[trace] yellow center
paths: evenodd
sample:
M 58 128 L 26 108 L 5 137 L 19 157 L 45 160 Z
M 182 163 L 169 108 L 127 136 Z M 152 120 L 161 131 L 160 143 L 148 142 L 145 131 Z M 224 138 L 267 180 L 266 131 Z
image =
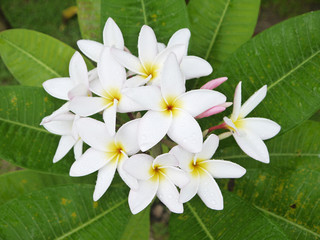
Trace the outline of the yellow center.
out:
M 237 129 L 239 129 L 243 128 L 245 122 L 244 122 L 242 118 L 238 118 L 238 119 L 234 121 L 232 120 L 231 120 Z M 231 126 L 227 125 L 226 125 L 227 128 L 233 132 L 237 131 Z
M 107 105 L 111 105 L 115 102 L 113 101 L 116 100 L 118 101 L 118 104 L 121 99 L 121 94 L 119 89 L 117 89 L 113 88 L 115 89 L 111 89 L 107 92 L 108 91 L 105 91 L 103 97 L 104 95 L 105 104 Z
M 166 170 L 162 168 L 161 169 L 159 165 L 154 165 L 156 166 L 151 167 L 149 171 L 150 171 L 150 175 L 152 176 L 151 179 L 153 181 L 157 181 L 159 178 L 159 180 L 164 177 L 165 171 Z
M 173 116 L 177 114 L 178 114 L 179 111 L 178 110 L 182 108 L 182 102 L 178 100 L 174 97 L 166 97 L 166 99 L 162 98 L 160 104 L 161 109 L 164 114 L 168 115 L 172 114 Z
M 151 63 L 145 63 L 141 70 L 142 74 L 143 72 L 143 77 L 147 78 L 148 77 L 151 75 L 151 77 L 149 81 L 150 82 L 158 76 L 159 72 L 159 66 L 156 65 Z
M 203 170 L 207 168 L 207 163 L 203 161 L 206 161 L 202 159 L 196 159 L 195 163 L 193 160 L 192 160 L 189 165 L 189 169 L 191 170 L 191 174 L 194 176 L 200 175 L 206 172 Z
M 107 147 L 108 152 L 106 154 L 108 159 L 112 158 L 111 161 L 113 162 L 118 161 L 120 162 L 125 156 L 124 152 L 125 152 L 122 144 L 118 142 L 110 142 L 108 146 Z

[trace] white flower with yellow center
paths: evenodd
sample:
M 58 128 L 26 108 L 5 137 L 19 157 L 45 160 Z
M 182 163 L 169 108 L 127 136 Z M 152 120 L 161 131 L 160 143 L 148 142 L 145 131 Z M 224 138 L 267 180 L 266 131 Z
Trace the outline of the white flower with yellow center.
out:
M 243 176 L 246 171 L 243 167 L 229 161 L 211 159 L 218 147 L 219 139 L 217 136 L 212 134 L 206 140 L 203 144 L 202 152 L 194 154 L 187 151 L 180 146 L 177 146 L 171 149 L 170 153 L 174 155 L 178 159 L 180 168 L 188 174 L 190 180 L 188 184 L 182 187 L 180 194 L 179 201 L 183 203 L 188 201 L 190 201 L 197 193 L 208 208 L 219 210 L 223 209 L 223 197 L 219 188 L 214 178 L 238 178 Z
M 278 134 L 281 128 L 277 123 L 268 119 L 262 118 L 244 118 L 265 98 L 267 91 L 267 87 L 266 85 L 261 88 L 256 92 L 241 106 L 241 81 L 236 88 L 234 98 L 233 107 L 233 111 L 230 120 L 228 117 L 224 117 L 224 119 L 226 126 L 225 128 L 228 128 L 235 139 L 240 148 L 247 154 L 251 157 L 257 160 L 268 164 L 270 160 L 268 150 L 263 140 L 269 139 L 273 137 Z
M 227 98 L 222 94 L 215 91 L 204 89 L 185 92 L 184 80 L 175 55 L 171 53 L 164 64 L 161 82 L 161 88 L 154 86 L 146 86 L 128 89 L 126 94 L 147 110 L 149 110 L 142 118 L 139 127 L 138 137 L 139 145 L 142 151 L 146 151 L 155 145 L 167 134 L 171 139 L 191 152 L 201 152 L 203 138 L 201 129 L 194 117 L 214 106 L 224 103 Z
M 185 51 L 186 46 L 181 44 L 171 46 L 159 52 L 158 47 L 157 40 L 154 31 L 148 26 L 144 25 L 141 29 L 138 40 L 138 48 L 139 58 L 127 52 L 116 49 L 112 49 L 112 53 L 119 62 L 128 69 L 137 75 L 127 80 L 126 86 L 131 87 L 135 87 L 143 85 L 147 83 L 160 85 L 160 77 L 163 64 L 169 54 L 172 53 L 176 54 L 179 63 L 180 63 Z
M 138 152 L 139 150 L 136 137 L 137 135 L 139 119 L 131 121 L 125 124 L 114 134 L 110 134 L 105 123 L 89 118 L 82 118 L 77 121 L 76 124 L 79 134 L 85 143 L 86 143 L 91 147 L 76 161 L 72 164 L 70 171 L 70 176 L 82 176 L 90 174 L 98 170 L 98 176 L 93 197 L 94 201 L 96 201 L 103 195 L 110 185 L 114 176 L 116 169 L 117 169 L 120 176 L 129 187 L 134 189 L 138 187 L 137 180 L 124 171 L 122 166 L 129 156 Z
M 99 78 L 91 81 L 90 86 L 91 91 L 99 96 L 96 97 L 75 97 L 70 103 L 70 110 L 79 115 L 84 117 L 92 115 L 101 111 L 103 111 L 103 118 L 108 127 L 110 133 L 114 134 L 115 130 L 116 112 L 133 112 L 143 109 L 134 102 L 123 93 L 124 83 L 126 79 L 126 74 L 125 69 L 110 55 L 110 48 L 105 47 L 101 55 L 101 58 L 97 66 Z
M 137 179 L 138 179 L 139 187 L 138 189 L 131 189 L 129 195 L 129 206 L 133 214 L 135 214 L 141 211 L 148 206 L 156 195 L 160 200 L 163 203 L 168 207 L 171 212 L 179 213 L 183 213 L 183 205 L 178 201 L 179 197 L 179 193 L 175 185 L 179 186 L 180 188 L 186 185 L 189 180 L 183 171 L 177 168 L 178 162 L 174 156 L 168 153 L 160 155 L 154 159 L 150 156 L 146 154 L 138 154 L 129 158 L 124 165 L 124 170 Z

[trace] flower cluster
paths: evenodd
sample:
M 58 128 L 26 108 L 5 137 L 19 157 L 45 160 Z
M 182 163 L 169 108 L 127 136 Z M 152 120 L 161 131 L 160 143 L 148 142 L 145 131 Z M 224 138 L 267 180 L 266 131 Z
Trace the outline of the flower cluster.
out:
M 78 40 L 78 47 L 87 57 L 97 63 L 97 67 L 88 72 L 86 64 L 80 53 L 76 52 L 70 60 L 69 69 L 70 77 L 50 79 L 43 83 L 44 88 L 51 96 L 67 101 L 62 107 L 43 119 L 41 123 L 49 132 L 62 136 L 52 162 L 60 161 L 73 147 L 75 160 L 70 170 L 70 176 L 83 176 L 98 171 L 93 198 L 96 202 L 109 188 L 116 171 L 130 189 L 128 200 L 133 215 L 147 207 L 156 196 L 174 213 L 183 213 L 183 204 L 198 194 L 207 207 L 218 210 L 223 209 L 223 196 L 214 178 L 238 178 L 244 175 L 246 170 L 237 164 L 224 160 L 217 160 L 212 157 L 219 146 L 219 140 L 232 135 L 242 150 L 254 159 L 267 163 L 269 162 L 268 150 L 263 141 L 276 135 L 280 130 L 280 126 L 271 120 L 260 118 L 245 118 L 266 96 L 267 87 L 263 86 L 241 106 L 241 81 L 236 87 L 231 118 L 224 117 L 221 124 L 211 127 L 208 132 L 218 129 L 228 130 L 218 136 L 211 133 L 203 142 L 204 135 L 196 119 L 207 117 L 221 112 L 231 105 L 223 94 L 212 90 L 228 79 L 221 78 L 210 81 L 200 89 L 187 91 L 185 85 L 187 80 L 209 75 L 212 71 L 210 64 L 200 57 L 186 55 L 191 31 L 187 29 L 181 29 L 174 33 L 167 44 L 158 43 L 154 31 L 148 26 L 142 26 L 138 39 L 138 57 L 131 54 L 124 44 L 122 33 L 114 21 L 109 17 L 103 31 L 103 44 L 89 40 Z M 156 148 L 167 142 L 178 144 L 168 152 L 155 156 Z M 83 154 L 83 142 L 90 146 Z M 116 113 L 126 113 L 127 118 L 123 117 Z

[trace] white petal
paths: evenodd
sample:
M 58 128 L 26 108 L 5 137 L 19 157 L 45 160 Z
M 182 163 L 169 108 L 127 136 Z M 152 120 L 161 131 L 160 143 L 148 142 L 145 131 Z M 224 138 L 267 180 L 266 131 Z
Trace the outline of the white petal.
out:
M 223 208 L 223 197 L 222 195 L 219 187 L 213 178 L 207 172 L 203 172 L 200 176 L 200 182 L 198 190 L 198 194 L 207 207 L 213 209 L 218 210 L 222 210 Z
M 238 134 L 239 134 L 239 130 L 235 125 L 232 120 L 227 117 L 224 117 L 223 119 L 226 124 L 230 127 Z
M 124 93 L 121 93 L 121 97 L 119 103 L 118 102 L 118 107 L 117 112 L 124 113 L 139 111 L 141 111 L 145 110 L 145 108 L 133 100 Z
M 233 106 L 233 110 L 232 114 L 230 118 L 231 120 L 236 121 L 238 119 L 240 111 L 241 105 L 241 86 L 242 82 L 239 82 L 235 90 L 234 97 Z
M 112 18 L 109 17 L 104 27 L 103 34 L 103 41 L 105 46 L 110 47 L 114 47 L 122 50 L 124 47 L 124 42 L 122 34 L 120 29 L 117 25 Z
M 95 41 L 89 40 L 80 40 L 76 42 L 79 48 L 87 57 L 96 62 L 98 62 L 101 53 L 103 49 L 103 44 L 99 43 Z
M 71 149 L 74 145 L 76 141 L 72 136 L 62 136 L 60 139 L 59 144 L 53 159 L 53 163 L 55 163 L 62 159 Z
M 125 95 L 129 97 L 140 105 L 146 110 L 152 110 L 161 111 L 162 109 L 160 105 L 162 98 L 161 92 L 159 88 L 155 86 L 142 86 L 144 87 L 130 88 L 126 89 L 124 92 Z
M 64 120 L 60 121 L 51 121 L 42 125 L 50 132 L 54 134 L 61 135 L 72 135 L 72 130 L 73 122 L 72 120 L 67 121 Z
M 182 102 L 184 110 L 189 113 L 194 117 L 195 117 L 207 110 L 213 107 L 221 104 L 225 102 L 226 101 L 226 97 L 222 94 L 219 92 L 211 90 L 205 89 L 201 89 L 197 90 L 192 90 L 185 93 L 178 99 L 182 101 Z
M 92 115 L 101 111 L 107 107 L 105 99 L 101 97 L 76 97 L 70 101 L 70 105 L 69 106 L 70 110 L 77 114 L 81 116 L 88 116 Z
M 168 47 L 175 46 L 173 45 L 181 44 L 185 45 L 185 50 L 184 55 L 187 55 L 187 52 L 189 41 L 191 34 L 189 29 L 187 28 L 183 28 L 185 29 L 181 29 L 175 32 L 169 40 L 168 45 Z
M 177 143 L 188 151 L 194 153 L 200 152 L 202 150 L 202 146 L 203 138 L 201 129 L 199 125 L 195 119 L 189 114 L 182 111 L 179 111 L 178 113 L 174 115 L 172 122 L 170 129 L 169 127 L 168 135 L 171 139 Z
M 100 169 L 99 168 L 97 179 L 93 196 L 93 200 L 96 201 L 98 201 L 105 192 L 106 192 L 110 185 L 114 177 L 115 171 L 117 166 L 116 162 L 114 162 L 112 161 Z
M 86 64 L 84 60 L 79 52 L 75 52 L 70 61 L 69 68 L 69 72 L 71 80 L 75 83 L 75 86 L 79 84 L 83 84 L 87 86 L 88 86 L 89 81 L 88 80 L 88 73 Z
M 190 79 L 197 78 L 201 77 L 206 76 L 212 73 L 212 68 L 210 64 L 205 60 L 199 57 L 193 56 L 184 56 L 182 59 L 180 66 L 181 70 L 184 75 L 185 79 Z
M 162 203 L 167 206 L 170 211 L 173 212 L 178 213 L 182 213 L 183 211 L 183 206 L 181 202 L 179 202 L 179 193 L 177 189 L 173 183 L 168 179 L 164 176 L 159 183 L 158 191 L 157 192 L 157 196 Z
M 109 106 L 109 107 L 104 110 L 103 114 L 103 118 L 109 133 L 112 135 L 116 134 L 115 133 L 116 124 L 116 120 L 117 104 L 118 102 L 115 98 L 113 104 Z
M 138 182 L 136 178 L 132 176 L 126 171 L 124 170 L 123 165 L 128 159 L 127 156 L 125 159 L 121 159 L 118 163 L 117 169 L 119 174 L 121 178 L 127 185 L 130 189 L 134 189 L 135 190 L 139 188 Z
M 91 94 L 89 90 L 87 85 L 83 84 L 78 84 L 78 85 L 73 88 L 73 89 L 68 92 L 68 97 L 71 101 L 74 97 L 79 96 L 91 96 Z
M 161 66 L 166 60 L 169 54 L 173 52 L 177 59 L 177 62 L 180 64 L 185 53 L 185 45 L 181 44 L 177 44 L 179 45 L 176 45 L 169 47 L 166 48 L 157 55 L 155 62 Z
M 145 84 L 150 80 L 152 76 L 150 75 L 146 78 L 139 75 L 132 77 L 128 79 L 124 82 L 124 87 L 130 88 L 137 87 L 141 86 Z
M 76 123 L 77 130 L 80 136 L 83 140 L 85 142 L 89 145 L 94 148 L 102 151 L 106 151 L 107 146 L 113 139 L 112 135 L 108 132 L 106 125 L 102 122 L 89 118 L 80 118 Z
M 280 125 L 273 121 L 268 119 L 262 118 L 246 118 L 240 121 L 243 125 L 243 128 L 247 129 L 256 134 L 263 140 L 269 139 L 273 137 L 278 134 L 281 128 Z
M 188 172 L 192 170 L 191 165 L 192 161 L 193 163 L 194 154 L 187 151 L 180 146 L 175 146 L 168 152 L 174 155 L 178 160 L 179 162 L 179 167 L 185 171 L 189 171 Z
M 179 169 L 175 167 L 168 167 L 165 169 L 165 173 L 174 184 L 181 188 L 183 187 L 190 181 L 186 173 L 180 169 Z
M 69 175 L 75 177 L 80 176 L 84 176 L 92 173 L 98 170 L 107 164 L 110 160 L 106 154 L 107 153 L 91 148 L 89 148 L 78 160 L 74 162 L 70 169 L 70 171 Z
M 75 144 L 74 147 L 74 156 L 76 160 L 80 158 L 83 152 L 83 140 L 79 139 L 78 140 Z
M 172 117 L 171 115 L 167 115 L 160 112 L 150 111 L 148 111 L 141 119 L 139 126 L 138 136 L 138 140 L 140 148 L 143 152 L 151 148 L 155 145 L 160 142 L 160 141 L 166 134 L 167 133 L 172 121 Z
M 143 75 L 143 66 L 142 66 L 140 61 L 139 58 L 138 58 L 133 55 L 129 53 L 118 49 L 112 48 L 111 51 L 112 54 L 120 64 L 128 69 L 133 72 L 136 73 Z
M 221 160 L 207 160 L 209 161 L 205 161 L 206 165 L 206 170 L 215 178 L 239 178 L 243 176 L 246 172 L 246 169 L 235 163 L 229 161 Z
M 172 52 L 168 57 L 164 64 L 162 72 L 161 87 L 161 91 L 164 98 L 171 97 L 177 97 L 183 93 L 185 92 L 185 88 L 184 81 L 179 65 L 175 56 Z
M 240 114 L 241 118 L 243 118 L 247 116 L 265 97 L 267 92 L 267 85 L 264 85 L 264 86 L 254 93 L 242 106 L 240 110 Z
M 105 90 L 104 90 L 99 78 L 95 79 L 94 79 L 90 82 L 89 87 L 92 92 L 100 96 L 103 96 L 105 94 Z
M 128 159 L 124 164 L 123 166 L 124 170 L 137 179 L 142 180 L 146 180 L 152 177 L 150 169 L 152 169 L 152 164 L 154 159 L 150 156 L 146 154 L 136 154 Z
M 139 149 L 138 140 L 138 128 L 140 121 L 140 119 L 136 119 L 126 123 L 120 127 L 116 134 L 115 139 L 116 142 L 120 142 L 124 148 L 125 153 L 130 156 L 136 153 L 141 149 Z
M 133 214 L 136 214 L 141 211 L 149 205 L 153 199 L 156 194 L 157 190 L 158 190 L 159 180 L 155 181 L 139 181 L 139 189 L 135 191 L 134 190 L 130 190 L 128 200 L 129 205 L 130 209 Z
M 202 151 L 196 155 L 198 159 L 206 160 L 211 159 L 214 154 L 216 151 L 218 147 L 219 143 L 219 139 L 217 135 L 212 134 L 204 141 Z
M 44 125 L 42 124 L 49 122 L 53 120 L 73 120 L 69 118 L 70 115 L 68 113 L 72 114 L 69 111 L 69 102 L 67 102 L 60 107 L 60 108 L 55 111 L 50 115 L 43 118 L 40 124 L 40 125 Z M 67 116 L 67 119 L 63 118 L 59 118 L 60 115 L 65 116 Z M 69 115 L 64 115 L 67 114 Z
M 139 58 L 143 65 L 145 66 L 145 64 L 150 64 L 154 61 L 157 54 L 157 40 L 154 31 L 149 26 L 145 25 L 143 25 L 139 34 L 138 42 L 138 46 Z
M 68 92 L 75 86 L 74 82 L 69 78 L 55 78 L 46 81 L 42 84 L 45 91 L 49 93 L 52 96 L 59 99 L 65 100 L 69 100 L 68 96 Z
M 93 69 L 88 72 L 88 77 L 90 83 L 92 81 L 99 78 L 97 68 L 95 68 Z
M 198 190 L 200 179 L 198 172 L 187 175 L 190 177 L 190 181 L 181 189 L 180 194 L 179 201 L 182 203 L 188 202 L 190 200 L 195 196 Z
M 178 161 L 173 154 L 168 153 L 164 153 L 156 157 L 153 163 L 153 167 L 158 166 L 160 168 L 165 168 L 169 166 L 178 166 L 179 162 Z
M 105 47 L 101 55 L 100 60 L 97 65 L 99 77 L 101 84 L 105 90 L 116 89 L 121 89 L 123 84 L 126 79 L 126 72 L 123 66 L 120 65 L 114 58 L 111 54 L 110 49 L 111 48 Z
M 166 48 L 166 45 L 163 43 L 158 42 L 157 45 L 158 52 L 160 52 Z
M 259 136 L 249 131 L 241 131 L 240 134 L 234 133 L 233 135 L 237 143 L 242 150 L 248 155 L 253 158 L 257 160 L 265 163 L 269 163 L 269 155 L 268 150 L 266 146 Z

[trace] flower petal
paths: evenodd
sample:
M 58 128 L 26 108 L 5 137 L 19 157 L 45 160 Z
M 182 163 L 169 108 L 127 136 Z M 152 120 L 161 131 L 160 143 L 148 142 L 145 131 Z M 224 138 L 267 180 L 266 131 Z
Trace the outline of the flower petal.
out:
M 207 110 L 213 107 L 223 103 L 226 101 L 226 96 L 221 93 L 216 91 L 205 89 L 201 89 L 197 90 L 192 90 L 185 93 L 179 97 L 183 105 L 183 109 L 194 117 L 195 117 Z
M 189 29 L 188 28 L 184 28 L 175 32 L 169 40 L 167 46 L 170 47 L 176 45 L 181 44 L 185 46 L 185 50 L 184 55 L 187 55 L 188 45 L 189 45 L 189 41 L 191 34 Z
M 127 155 L 125 159 L 121 159 L 118 163 L 117 169 L 119 174 L 121 178 L 127 185 L 130 189 L 134 189 L 135 190 L 139 188 L 138 182 L 136 178 L 132 176 L 126 171 L 124 170 L 123 165 L 128 159 Z
M 184 80 L 178 63 L 176 57 L 172 52 L 168 57 L 164 64 L 162 72 L 161 87 L 162 96 L 167 99 L 168 98 L 177 97 L 183 93 L 184 93 L 186 89 L 185 88 Z
M 179 111 L 178 113 L 174 115 L 171 126 L 170 127 L 168 131 L 168 135 L 170 138 L 188 151 L 194 153 L 200 152 L 202 150 L 202 146 L 203 138 L 201 129 L 199 125 L 195 119 L 189 114 L 182 111 Z
M 77 139 L 79 140 L 75 143 L 74 148 L 74 154 L 75 160 L 78 160 L 81 156 L 83 152 L 83 140 L 81 139 Z
M 182 59 L 185 55 L 185 45 L 181 44 L 177 44 L 179 45 L 176 45 L 169 47 L 166 48 L 158 54 L 155 60 L 156 64 L 161 66 L 166 60 L 169 54 L 172 53 L 176 56 L 177 60 L 178 63 L 180 64 L 182 60 Z
M 97 95 L 102 96 L 104 96 L 105 92 L 105 90 L 104 90 L 99 78 L 95 78 L 97 79 L 94 79 L 90 82 L 89 87 L 91 91 Z
M 217 135 L 212 134 L 204 141 L 202 151 L 195 156 L 200 159 L 205 160 L 211 159 L 214 154 L 216 151 L 219 145 L 219 139 Z
M 186 80 L 206 76 L 212 73 L 212 68 L 210 64 L 205 60 L 199 57 L 193 56 L 184 56 L 182 59 L 180 66 L 182 72 Z
M 184 187 L 190 180 L 189 179 L 186 173 L 180 169 L 178 169 L 178 168 L 169 166 L 165 169 L 165 173 L 168 177 L 174 184 L 180 188 Z
M 163 43 L 158 42 L 157 45 L 158 52 L 159 52 L 163 51 L 166 47 L 167 46 Z
M 116 162 L 111 161 L 111 162 L 106 165 L 100 169 L 99 168 L 97 179 L 93 196 L 93 200 L 96 201 L 98 201 L 105 192 L 106 192 L 110 185 L 114 177 L 116 168 L 117 166 Z
M 198 190 L 200 179 L 198 172 L 195 173 L 189 174 L 188 174 L 190 181 L 181 189 L 180 194 L 179 201 L 182 203 L 188 202 L 190 200 L 195 196 Z
M 50 115 L 43 118 L 40 124 L 41 125 L 42 125 L 51 121 L 56 120 L 73 120 L 74 116 L 74 114 L 70 113 L 69 110 L 69 102 L 66 102 L 65 104 L 60 107 L 60 108 L 55 111 Z M 71 116 L 72 114 L 72 118 Z
M 246 169 L 235 163 L 229 161 L 221 160 L 209 160 L 204 162 L 202 162 L 206 164 L 206 169 L 213 177 L 214 178 L 239 178 L 243 176 L 246 172 Z
M 266 146 L 259 136 L 249 131 L 241 131 L 240 134 L 234 133 L 233 135 L 237 143 L 242 150 L 248 155 L 253 158 L 257 160 L 265 163 L 269 163 L 270 162 L 268 150 Z
M 210 89 L 210 90 L 214 89 L 223 83 L 227 80 L 229 79 L 226 77 L 222 77 L 220 78 L 214 79 L 210 81 L 209 81 L 200 88 L 201 89 Z
M 105 99 L 101 97 L 75 97 L 70 103 L 69 107 L 71 111 L 81 116 L 89 116 L 99 112 L 103 110 L 107 107 Z
M 158 51 L 157 46 L 157 40 L 154 31 L 149 26 L 145 25 L 143 25 L 140 31 L 138 41 L 138 46 L 139 58 L 141 62 L 144 66 L 152 64 L 156 57 Z
M 264 86 L 254 93 L 242 106 L 240 110 L 240 114 L 241 118 L 243 118 L 247 116 L 265 97 L 267 92 L 267 85 L 264 85 Z
M 128 198 L 128 201 L 130 209 L 133 214 L 136 214 L 141 211 L 149 205 L 153 199 L 156 194 L 156 193 L 158 189 L 159 181 L 158 179 L 155 181 L 139 181 L 139 189 L 137 190 L 130 190 Z
M 106 108 L 103 112 L 103 119 L 106 124 L 108 131 L 111 135 L 114 135 L 116 130 L 116 118 L 117 106 L 118 100 L 114 99 L 114 100 L 113 104 Z
M 89 40 L 80 40 L 76 42 L 79 48 L 87 57 L 96 62 L 98 62 L 102 51 L 104 46 L 100 43 L 95 41 Z
M 51 121 L 47 123 L 46 123 L 42 125 L 46 128 L 45 129 L 54 134 L 61 135 L 72 135 L 72 132 L 73 120 L 67 120 L 69 121 L 62 120 L 60 121 Z
M 105 124 L 105 123 L 89 118 L 82 118 L 77 121 L 76 120 L 76 125 L 78 132 L 80 136 L 83 140 L 85 142 L 92 147 L 101 151 L 106 151 L 107 146 L 113 139 L 112 135 L 109 133 Z
M 132 176 L 140 180 L 146 180 L 152 177 L 153 176 L 151 173 L 150 169 L 152 168 L 152 164 L 154 159 L 150 156 L 146 154 L 136 154 L 131 157 L 124 163 L 123 168 L 126 171 Z
M 71 80 L 75 83 L 75 86 L 79 84 L 82 84 L 88 86 L 89 83 L 88 78 L 88 73 L 86 64 L 83 58 L 80 53 L 76 51 L 72 57 L 70 61 L 69 68 L 69 72 Z
M 124 148 L 125 153 L 130 156 L 136 153 L 140 150 L 138 143 L 138 127 L 141 119 L 136 119 L 126 123 L 120 127 L 115 136 L 115 140 L 116 142 L 120 142 L 121 144 Z
M 139 126 L 138 136 L 138 140 L 140 148 L 143 152 L 151 148 L 159 142 L 166 134 L 167 133 L 172 121 L 172 117 L 171 114 L 169 115 L 164 114 L 160 112 L 152 111 L 148 111 L 141 119 Z M 176 133 L 179 134 L 179 132 Z
M 144 85 L 151 79 L 152 75 L 150 75 L 146 78 L 139 75 L 135 76 L 134 76 L 128 79 L 124 82 L 124 87 L 129 88 L 138 87 Z
M 156 157 L 153 163 L 153 167 L 158 166 L 160 168 L 165 168 L 169 166 L 178 166 L 179 162 L 178 161 L 173 154 L 168 153 L 164 153 Z
M 56 152 L 53 158 L 53 163 L 55 163 L 62 159 L 71 149 L 74 145 L 76 141 L 72 136 L 62 136 L 60 139 L 59 144 L 57 148 Z
M 68 92 L 75 86 L 74 82 L 69 78 L 55 78 L 46 81 L 42 84 L 44 89 L 48 93 L 52 96 L 59 99 L 65 100 L 69 100 L 68 96 Z
M 78 160 L 74 162 L 70 169 L 70 171 L 69 175 L 74 177 L 83 176 L 90 174 L 98 170 L 107 164 L 112 159 L 109 159 L 105 152 L 100 151 L 93 148 L 89 148 Z
M 242 82 L 240 81 L 237 86 L 235 90 L 234 97 L 233 106 L 233 110 L 232 114 L 230 118 L 232 121 L 236 121 L 238 119 L 240 111 L 241 105 L 241 86 Z
M 180 146 L 175 146 L 168 152 L 172 154 L 178 159 L 179 163 L 179 167 L 183 170 L 189 172 L 194 169 L 192 168 L 191 167 L 191 163 L 193 162 L 194 154 L 187 151 Z
M 124 113 L 140 111 L 146 110 L 145 109 L 144 107 L 140 105 L 129 97 L 124 93 L 121 93 L 121 97 L 119 102 L 118 105 L 117 112 Z
M 244 124 L 243 127 L 258 135 L 262 140 L 270 139 L 271 138 L 278 134 L 281 128 L 281 126 L 275 122 L 271 120 L 264 118 L 246 118 L 240 121 Z
M 122 50 L 123 48 L 124 50 L 124 41 L 121 30 L 120 29 L 117 25 L 112 18 L 109 17 L 104 27 L 103 34 L 103 41 L 105 46 L 110 47 L 114 47 Z
M 112 54 L 115 58 L 120 64 L 128 69 L 133 72 L 138 74 L 142 75 L 145 74 L 141 71 L 143 71 L 143 66 L 142 66 L 140 61 L 139 58 L 136 57 L 130 53 L 117 49 L 113 48 L 112 47 L 111 52 Z
M 89 90 L 87 85 L 83 84 L 78 84 L 78 85 L 73 88 L 73 89 L 68 92 L 68 97 L 71 101 L 74 97 L 79 96 L 91 96 L 91 94 Z
M 162 203 L 167 206 L 170 211 L 173 212 L 178 213 L 182 213 L 183 211 L 183 206 L 181 202 L 179 202 L 179 193 L 177 189 L 173 183 L 167 178 L 166 177 L 162 177 L 159 183 L 158 191 L 157 192 L 157 196 Z
M 199 196 L 208 208 L 214 209 L 217 210 L 222 210 L 223 208 L 223 197 L 219 187 L 214 179 L 206 172 L 202 172 L 204 173 L 200 175 L 200 182 L 199 187 L 197 192 Z

